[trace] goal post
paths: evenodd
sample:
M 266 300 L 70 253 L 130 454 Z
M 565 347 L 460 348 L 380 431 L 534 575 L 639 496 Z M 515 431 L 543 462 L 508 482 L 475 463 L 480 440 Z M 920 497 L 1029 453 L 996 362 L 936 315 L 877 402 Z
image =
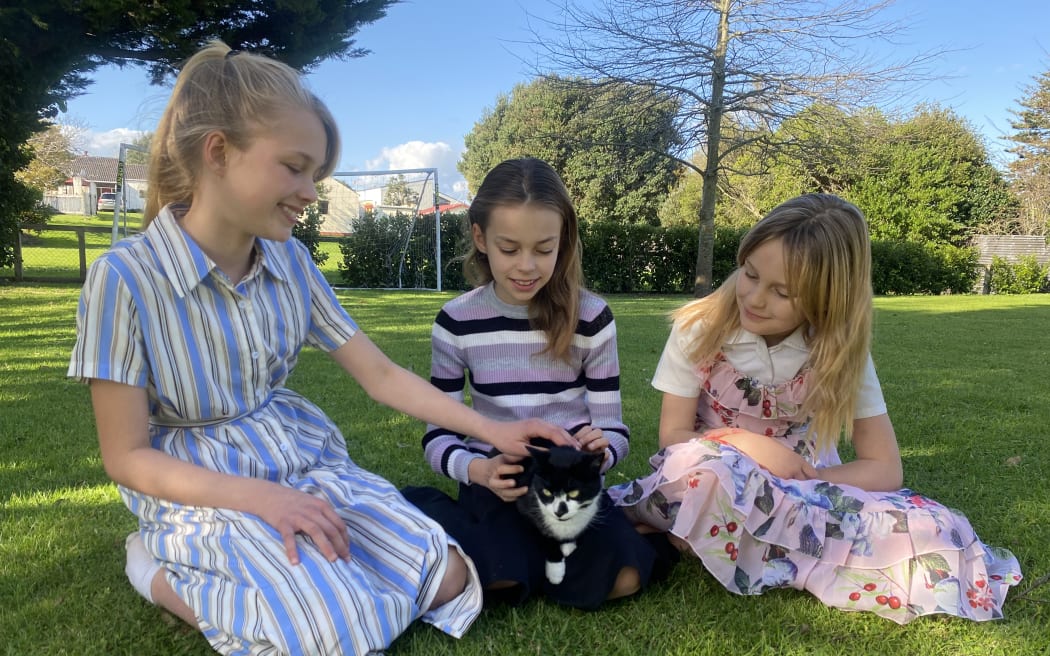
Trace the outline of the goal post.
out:
M 115 244 L 120 237 L 120 227 L 121 215 L 124 214 L 124 236 L 128 235 L 126 218 L 127 210 L 125 177 L 127 165 L 126 159 L 128 151 L 135 151 L 148 154 L 148 149 L 131 144 L 120 143 L 114 192 L 115 192 L 111 244 Z
M 322 235 L 339 236 L 353 244 L 354 262 L 345 262 L 367 280 L 349 281 L 350 286 L 427 289 L 442 290 L 441 243 L 441 201 L 437 168 L 407 168 L 364 171 L 337 171 L 324 181 L 325 208 Z M 433 211 L 432 234 L 429 215 L 432 207 Z

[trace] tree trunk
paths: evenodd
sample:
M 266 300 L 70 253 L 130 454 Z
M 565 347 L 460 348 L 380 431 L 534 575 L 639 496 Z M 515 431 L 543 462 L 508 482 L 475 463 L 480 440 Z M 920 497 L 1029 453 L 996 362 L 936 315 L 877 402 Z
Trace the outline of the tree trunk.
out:
M 700 298 L 712 293 L 712 284 L 718 173 L 720 159 L 719 155 L 721 122 L 724 111 L 723 102 L 726 77 L 726 57 L 729 33 L 730 0 L 719 0 L 717 7 L 719 14 L 718 36 L 712 64 L 712 81 L 711 96 L 707 114 L 707 142 L 706 163 L 703 175 L 702 197 L 699 212 L 698 245 L 693 296 Z

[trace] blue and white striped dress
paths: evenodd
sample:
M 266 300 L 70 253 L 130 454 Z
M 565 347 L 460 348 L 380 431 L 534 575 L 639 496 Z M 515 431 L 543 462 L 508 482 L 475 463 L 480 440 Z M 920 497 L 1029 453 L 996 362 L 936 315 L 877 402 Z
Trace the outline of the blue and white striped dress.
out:
M 84 380 L 98 378 L 146 388 L 150 404 L 152 447 L 217 472 L 268 479 L 329 500 L 350 530 L 351 560 L 329 562 L 307 537 L 297 537 L 301 564 L 290 565 L 278 532 L 255 515 L 218 508 L 187 506 L 119 487 L 124 502 L 138 518 L 146 549 L 167 568 L 169 583 L 196 614 L 202 631 L 216 651 L 229 654 L 364 654 L 383 650 L 417 617 L 454 636 L 461 636 L 481 611 L 481 590 L 471 567 L 472 584 L 458 598 L 426 613 L 445 573 L 448 548 L 455 545 L 441 527 L 406 502 L 392 484 L 352 463 L 340 431 L 318 407 L 284 386 L 304 343 L 331 352 L 353 336 L 358 328 L 339 303 L 301 243 L 257 240 L 256 259 L 247 277 L 235 287 L 180 227 L 170 208 L 165 208 L 144 233 L 123 241 L 93 263 L 81 296 L 69 376 Z

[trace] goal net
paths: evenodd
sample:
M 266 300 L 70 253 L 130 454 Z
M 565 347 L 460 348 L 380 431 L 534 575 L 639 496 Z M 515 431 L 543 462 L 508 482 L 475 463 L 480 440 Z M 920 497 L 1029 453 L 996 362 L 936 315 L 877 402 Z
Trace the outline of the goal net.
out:
M 334 173 L 320 184 L 321 236 L 327 240 L 337 239 L 339 246 L 339 270 L 342 286 L 359 288 L 422 289 L 441 290 L 441 214 L 443 203 L 447 208 L 449 199 L 439 193 L 437 168 L 419 168 L 376 171 L 344 171 Z

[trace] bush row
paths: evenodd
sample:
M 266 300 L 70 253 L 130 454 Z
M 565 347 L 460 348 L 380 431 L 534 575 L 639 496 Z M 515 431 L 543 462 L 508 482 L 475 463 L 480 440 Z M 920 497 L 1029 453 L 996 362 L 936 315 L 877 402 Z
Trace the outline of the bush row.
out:
M 1019 257 L 1017 263 L 1011 263 L 1005 259 L 998 256 L 993 257 L 988 274 L 988 285 L 990 293 L 1003 294 L 1025 294 L 1046 292 L 1050 291 L 1050 264 L 1041 266 L 1033 254 Z
M 599 293 L 692 293 L 699 236 L 694 227 L 583 222 L 580 229 L 584 255 L 583 266 L 588 287 Z M 368 215 L 355 222 L 354 233 L 339 242 L 344 261 L 339 266 L 345 284 L 356 287 L 435 287 L 437 272 L 434 261 L 434 221 L 414 221 L 409 216 L 379 217 Z M 874 292 L 879 295 L 971 293 L 981 272 L 975 249 L 904 242 L 875 241 L 872 246 Z M 442 288 L 447 289 L 468 289 L 459 258 L 464 251 L 467 221 L 464 213 L 442 214 Z M 745 230 L 716 227 L 712 282 L 718 286 L 735 269 L 735 253 Z M 1009 287 L 1006 283 L 993 283 L 993 290 L 1003 292 Z M 399 255 L 405 243 L 412 245 L 406 257 Z M 1010 280 L 1030 280 L 1028 273 Z

